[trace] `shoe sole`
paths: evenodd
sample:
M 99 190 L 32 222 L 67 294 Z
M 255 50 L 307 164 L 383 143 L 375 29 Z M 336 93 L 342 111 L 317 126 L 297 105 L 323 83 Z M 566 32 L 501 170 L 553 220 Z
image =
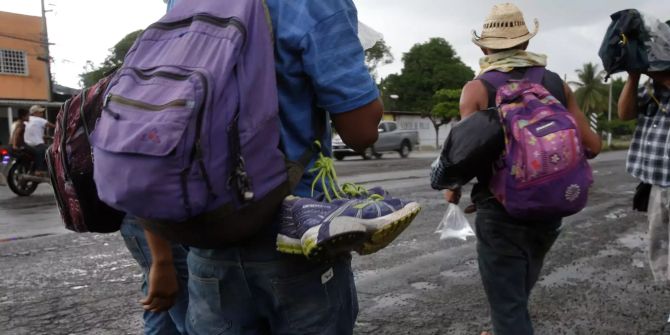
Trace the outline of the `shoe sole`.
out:
M 364 223 L 372 233 L 369 240 L 364 243 L 360 249 L 356 250 L 360 255 L 368 255 L 376 252 L 386 247 L 402 233 L 414 220 L 421 210 L 421 206 L 415 202 L 411 202 L 401 209 L 386 216 L 370 220 Z
M 278 234 L 277 239 L 277 251 L 288 254 L 302 255 L 303 253 L 302 245 L 300 239 L 292 238 L 286 235 Z
M 350 252 L 360 247 L 368 238 L 367 228 L 358 222 L 336 222 L 337 218 L 330 223 L 331 232 L 330 233 L 331 237 L 325 240 L 318 241 L 318 235 L 322 225 L 315 226 L 306 231 L 301 238 L 302 246 L 302 251 L 307 258 L 313 260 L 321 260 L 329 258 L 345 252 Z M 337 230 L 332 231 L 333 227 Z

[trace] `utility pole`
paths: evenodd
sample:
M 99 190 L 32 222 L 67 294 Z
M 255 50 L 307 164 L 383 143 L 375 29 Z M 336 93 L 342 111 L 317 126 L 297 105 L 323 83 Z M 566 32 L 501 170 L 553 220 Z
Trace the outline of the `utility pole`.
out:
M 46 13 L 44 0 L 41 0 L 42 25 L 42 34 L 43 32 L 42 44 L 44 48 L 46 57 L 46 71 L 48 86 L 47 98 L 50 103 L 52 100 L 52 88 L 51 65 L 50 67 L 51 61 L 49 49 L 49 42 L 47 24 L 46 17 Z
M 607 144 L 608 148 L 611 147 L 612 133 L 611 123 L 612 103 L 612 92 L 613 82 L 614 81 L 610 80 L 609 90 L 608 107 L 608 127 L 609 129 L 607 139 Z

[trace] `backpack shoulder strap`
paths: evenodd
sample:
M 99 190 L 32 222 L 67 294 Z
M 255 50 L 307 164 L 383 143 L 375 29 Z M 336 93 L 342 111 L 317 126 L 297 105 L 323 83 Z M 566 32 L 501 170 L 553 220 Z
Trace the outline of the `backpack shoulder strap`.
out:
M 494 70 L 494 71 L 485 72 L 485 73 L 477 77 L 477 79 L 481 80 L 493 86 L 496 90 L 500 87 L 507 83 L 511 74 L 503 72 Z
M 523 78 L 528 81 L 534 83 L 538 84 L 542 84 L 545 72 L 545 68 L 543 67 L 537 66 L 535 67 L 530 67 L 526 70 Z

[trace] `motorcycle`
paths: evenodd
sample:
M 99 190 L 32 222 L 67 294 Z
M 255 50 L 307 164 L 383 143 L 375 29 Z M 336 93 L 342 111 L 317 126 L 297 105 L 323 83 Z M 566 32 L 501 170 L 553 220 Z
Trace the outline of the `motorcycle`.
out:
M 19 196 L 28 196 L 34 193 L 40 183 L 49 183 L 50 179 L 46 176 L 40 176 L 35 174 L 35 159 L 33 153 L 25 150 L 10 150 L 4 147 L 0 149 L 0 172 L 5 182 L 12 192 Z

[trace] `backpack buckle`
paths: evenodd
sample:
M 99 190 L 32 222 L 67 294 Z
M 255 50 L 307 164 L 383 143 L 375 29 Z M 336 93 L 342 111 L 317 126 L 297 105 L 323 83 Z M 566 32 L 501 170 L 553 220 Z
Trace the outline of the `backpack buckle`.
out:
M 251 186 L 251 182 L 245 168 L 245 164 L 244 159 L 240 156 L 238 160 L 232 176 L 230 177 L 229 181 L 229 185 L 235 183 L 232 185 L 236 188 L 239 197 L 243 202 L 247 202 L 253 200 L 255 196 Z

